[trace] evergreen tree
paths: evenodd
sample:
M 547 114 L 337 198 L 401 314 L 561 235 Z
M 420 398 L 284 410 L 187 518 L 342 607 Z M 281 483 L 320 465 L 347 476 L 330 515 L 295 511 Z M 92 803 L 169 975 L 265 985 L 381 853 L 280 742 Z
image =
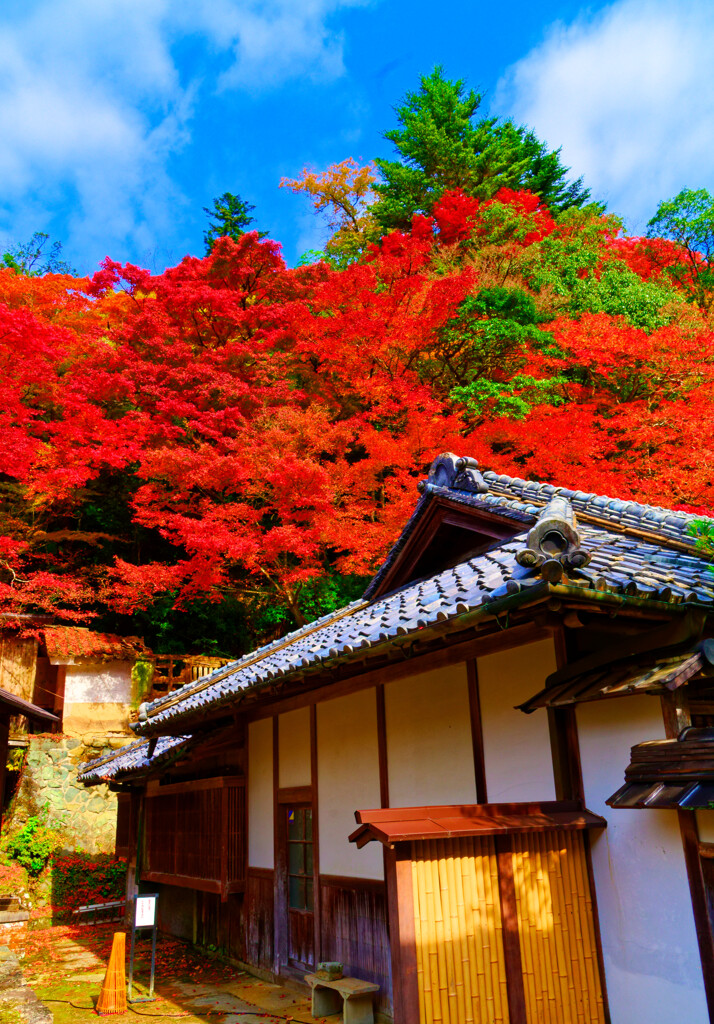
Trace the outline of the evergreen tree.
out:
M 204 234 L 204 240 L 206 248 L 206 255 L 210 255 L 213 245 L 217 238 L 227 236 L 237 241 L 248 230 L 255 220 L 251 215 L 255 207 L 243 199 L 238 195 L 227 192 L 213 200 L 213 208 L 203 208 L 209 219 L 209 228 Z M 258 237 L 263 238 L 267 237 L 267 232 L 260 232 Z
M 429 76 L 422 77 L 419 91 L 407 94 L 403 103 L 396 111 L 399 127 L 384 133 L 385 138 L 394 143 L 400 159 L 392 161 L 377 158 L 376 163 L 382 175 L 382 182 L 374 186 L 378 198 L 371 211 L 383 232 L 408 227 L 414 213 L 428 213 L 445 190 L 458 188 L 479 199 L 489 199 L 502 187 L 532 190 L 554 210 L 588 203 L 590 192 L 582 187 L 582 178 L 571 183 L 566 180 L 567 170 L 560 162 L 559 150 L 550 152 L 532 131 L 494 117 L 476 119 L 483 97 L 472 90 L 467 91 L 464 82 L 445 79 L 442 67 L 437 66 Z

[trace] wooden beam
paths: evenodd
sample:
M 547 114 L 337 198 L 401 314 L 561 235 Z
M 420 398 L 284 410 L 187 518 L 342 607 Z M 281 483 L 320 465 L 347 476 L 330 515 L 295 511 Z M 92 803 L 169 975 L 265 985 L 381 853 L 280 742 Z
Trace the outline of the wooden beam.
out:
M 351 876 L 343 876 L 320 874 L 320 884 L 323 886 L 330 886 L 351 891 L 383 893 L 385 890 L 385 883 L 383 880 L 362 878 Z
M 149 781 L 146 788 L 146 798 L 154 798 L 168 795 L 209 790 L 222 789 L 245 786 L 245 776 L 221 776 L 211 778 L 191 780 L 163 785 L 157 780 Z
M 411 850 L 411 843 L 404 846 L 386 850 L 385 855 L 388 918 L 392 971 L 393 1024 L 416 1024 L 419 1020 L 419 1005 Z
M 478 678 L 478 670 L 476 658 L 471 658 L 466 662 L 470 717 L 471 732 L 475 779 L 476 799 L 478 803 L 487 803 L 487 786 L 484 753 L 483 735 Z
M 505 968 L 509 1014 L 509 1024 L 527 1024 L 525 996 L 516 899 L 513 869 L 513 857 L 510 837 L 496 837 L 495 842 L 498 870 L 499 888 Z
M 312 804 L 313 798 L 313 786 L 297 786 L 295 787 L 283 787 L 277 789 L 277 802 L 282 805 L 289 804 Z
M 159 872 L 146 871 L 141 874 L 142 881 L 148 881 L 171 885 L 179 887 L 189 888 L 199 891 L 220 894 L 222 890 L 222 883 L 220 879 L 204 879 Z M 244 883 L 234 882 L 232 886 L 233 891 L 242 891 Z

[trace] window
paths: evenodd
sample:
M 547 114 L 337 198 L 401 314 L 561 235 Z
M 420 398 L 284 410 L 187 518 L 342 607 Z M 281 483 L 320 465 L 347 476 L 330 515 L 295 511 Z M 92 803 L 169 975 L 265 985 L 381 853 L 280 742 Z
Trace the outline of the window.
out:
M 288 903 L 289 909 L 313 912 L 313 852 L 312 807 L 286 807 L 287 823 Z

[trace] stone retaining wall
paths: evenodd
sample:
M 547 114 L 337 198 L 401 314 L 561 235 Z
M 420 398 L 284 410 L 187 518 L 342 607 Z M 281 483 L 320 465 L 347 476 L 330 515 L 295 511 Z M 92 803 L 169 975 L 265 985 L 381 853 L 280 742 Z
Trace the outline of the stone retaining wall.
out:
M 91 853 L 112 853 L 114 849 L 117 799 L 105 784 L 87 789 L 77 781 L 77 766 L 129 742 L 128 736 L 119 738 L 88 734 L 78 739 L 55 734 L 28 736 L 28 749 L 20 783 L 3 822 L 3 828 L 14 829 L 47 806 L 49 811 L 48 822 L 60 824 L 66 841 L 63 849 L 68 852 L 81 849 Z

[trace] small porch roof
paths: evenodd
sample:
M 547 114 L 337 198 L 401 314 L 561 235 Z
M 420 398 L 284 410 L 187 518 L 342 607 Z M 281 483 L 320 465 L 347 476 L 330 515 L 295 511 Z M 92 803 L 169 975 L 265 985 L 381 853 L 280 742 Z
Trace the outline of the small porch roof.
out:
M 615 696 L 624 696 L 644 692 L 659 694 L 674 690 L 698 675 L 711 675 L 714 671 L 714 641 L 706 640 L 678 653 L 666 651 L 639 652 L 635 655 L 592 667 L 573 676 L 573 665 L 550 675 L 543 689 L 518 707 L 529 714 L 541 707 L 558 707 Z
M 373 839 L 387 846 L 409 841 L 537 832 L 552 830 L 581 830 L 587 828 L 606 827 L 606 820 L 583 808 L 579 801 L 553 801 L 536 803 L 429 806 L 364 810 L 354 812 L 359 826 L 348 839 L 361 848 Z

